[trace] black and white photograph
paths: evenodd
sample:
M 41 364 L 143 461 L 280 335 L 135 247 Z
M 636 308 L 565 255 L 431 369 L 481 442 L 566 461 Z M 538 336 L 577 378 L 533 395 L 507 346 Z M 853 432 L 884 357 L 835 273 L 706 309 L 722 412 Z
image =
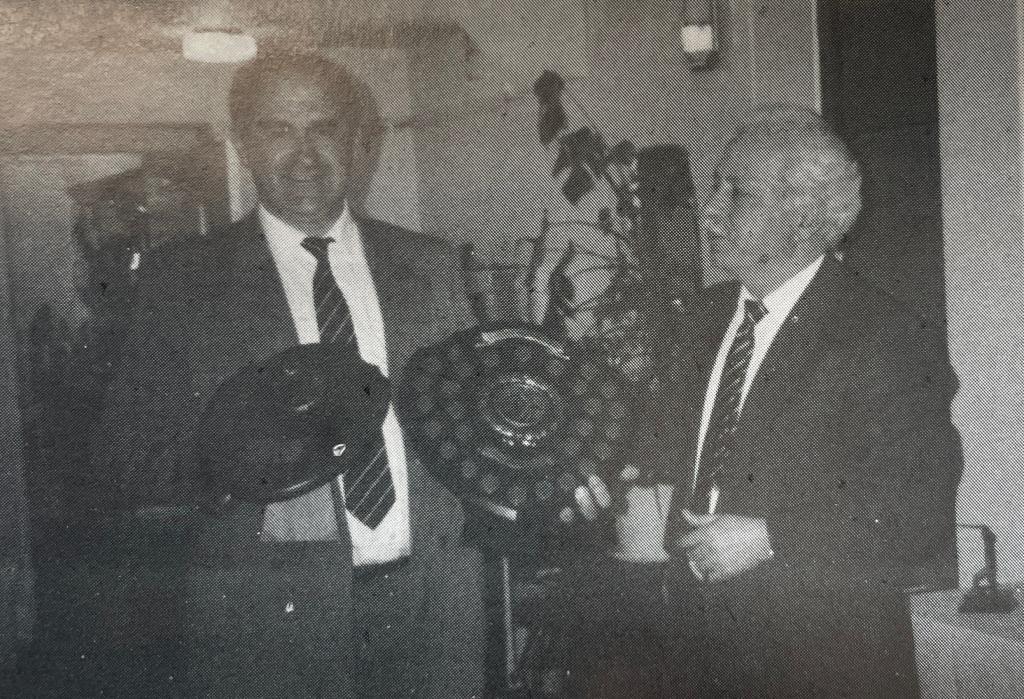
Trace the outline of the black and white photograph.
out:
M 0 696 L 276 699 L 1017 699 L 1024 696 L 1024 150 L 1024 0 L 0 0 Z

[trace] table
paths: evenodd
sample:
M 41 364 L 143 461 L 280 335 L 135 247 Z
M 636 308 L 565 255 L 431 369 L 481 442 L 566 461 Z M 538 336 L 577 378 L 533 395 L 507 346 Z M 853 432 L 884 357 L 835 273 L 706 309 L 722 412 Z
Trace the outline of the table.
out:
M 945 590 L 912 595 L 911 602 L 923 699 L 1019 699 L 1024 696 L 1024 606 L 1008 613 L 982 614 L 964 614 L 956 611 L 965 593 L 961 590 Z

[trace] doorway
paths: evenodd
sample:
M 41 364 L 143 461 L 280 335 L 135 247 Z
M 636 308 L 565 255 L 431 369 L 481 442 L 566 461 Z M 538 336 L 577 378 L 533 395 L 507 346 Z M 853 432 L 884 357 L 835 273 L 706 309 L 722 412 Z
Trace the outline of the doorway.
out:
M 945 295 L 936 68 L 935 6 L 933 0 L 818 0 L 823 112 L 851 147 L 864 172 L 864 209 L 848 240 L 847 254 L 852 264 L 929 321 L 945 326 Z

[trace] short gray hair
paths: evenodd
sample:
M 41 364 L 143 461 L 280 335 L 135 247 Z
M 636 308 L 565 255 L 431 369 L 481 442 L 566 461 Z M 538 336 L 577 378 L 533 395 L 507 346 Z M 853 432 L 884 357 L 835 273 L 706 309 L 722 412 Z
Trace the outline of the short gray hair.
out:
M 798 194 L 812 197 L 821 204 L 826 220 L 826 244 L 833 246 L 839 244 L 853 225 L 861 209 L 861 169 L 847 146 L 830 125 L 815 111 L 791 105 L 775 104 L 761 107 L 755 110 L 745 125 L 738 130 L 733 142 L 743 137 L 762 138 L 767 142 L 769 148 L 783 158 L 782 177 Z

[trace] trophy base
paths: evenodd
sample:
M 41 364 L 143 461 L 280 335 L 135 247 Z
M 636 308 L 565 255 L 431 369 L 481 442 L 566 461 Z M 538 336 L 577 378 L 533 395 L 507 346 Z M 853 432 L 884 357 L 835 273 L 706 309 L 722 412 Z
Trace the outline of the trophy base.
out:
M 611 518 L 602 517 L 590 523 L 582 519 L 571 525 L 552 525 L 548 519 L 517 512 L 515 518 L 511 519 L 479 500 L 465 499 L 462 504 L 465 516 L 464 539 L 485 550 L 520 561 L 534 561 L 556 559 L 567 554 L 574 556 L 605 551 L 615 544 L 615 534 Z

